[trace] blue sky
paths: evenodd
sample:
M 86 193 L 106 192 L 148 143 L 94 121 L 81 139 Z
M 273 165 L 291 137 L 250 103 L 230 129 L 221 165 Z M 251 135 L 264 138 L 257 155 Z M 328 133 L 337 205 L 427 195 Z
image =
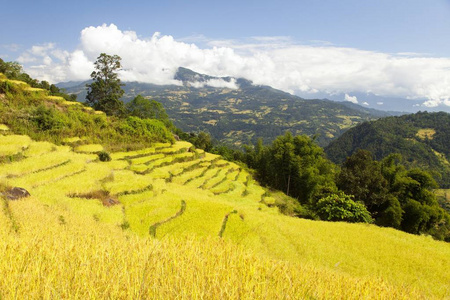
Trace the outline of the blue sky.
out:
M 124 79 L 161 83 L 167 83 L 177 66 L 181 65 L 214 75 L 227 75 L 247 77 L 257 83 L 272 85 L 283 90 L 302 95 L 343 95 L 347 101 L 364 103 L 364 99 L 354 98 L 356 94 L 372 93 L 380 96 L 422 99 L 426 106 L 450 106 L 450 64 L 450 0 L 408 0 L 274 1 L 84 1 L 6 1 L 1 4 L 0 57 L 6 60 L 18 60 L 32 76 L 52 81 L 80 80 L 90 75 L 89 69 L 99 52 L 115 52 L 123 57 Z M 142 70 L 142 61 L 147 68 L 165 69 L 166 74 Z M 141 58 L 140 63 L 135 60 L 136 56 Z M 416 71 L 422 75 L 413 76 Z M 113 41 L 121 41 L 122 46 Z

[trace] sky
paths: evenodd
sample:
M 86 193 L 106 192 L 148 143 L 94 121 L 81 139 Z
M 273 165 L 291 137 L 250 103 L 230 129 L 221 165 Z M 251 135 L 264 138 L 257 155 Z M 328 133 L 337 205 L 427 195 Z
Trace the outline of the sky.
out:
M 242 77 L 307 98 L 327 98 L 351 102 L 379 109 L 402 98 L 401 106 L 414 106 L 418 110 L 434 109 L 450 111 L 450 0 L 351 0 L 243 1 L 199 1 L 118 1 L 114 0 L 84 1 L 2 1 L 0 13 L 0 58 L 6 61 L 17 61 L 23 65 L 25 71 L 33 77 L 53 83 L 89 79 L 93 64 L 100 53 L 117 54 L 122 58 L 122 69 L 119 74 L 122 80 L 167 84 L 180 84 L 172 79 L 179 66 L 210 75 Z

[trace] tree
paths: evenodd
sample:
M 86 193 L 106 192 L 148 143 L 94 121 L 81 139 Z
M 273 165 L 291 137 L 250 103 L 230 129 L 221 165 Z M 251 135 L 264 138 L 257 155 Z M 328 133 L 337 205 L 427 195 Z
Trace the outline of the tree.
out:
M 381 210 L 381 208 L 386 201 L 388 201 L 388 182 L 383 176 L 381 170 L 381 165 L 377 161 L 373 160 L 372 154 L 368 151 L 364 150 L 359 150 L 354 154 L 347 158 L 337 179 L 337 185 L 339 189 L 350 195 L 354 196 L 356 201 L 363 201 L 369 212 L 371 212 L 374 218 L 376 219 Z
M 211 150 L 213 145 L 212 144 L 211 136 L 207 133 L 202 131 L 198 135 L 194 137 L 191 141 L 195 147 L 202 149 L 206 151 L 210 151 Z
M 4 62 L 1 58 L 0 61 L 0 73 L 2 73 L 10 79 L 18 79 L 21 74 L 22 74 L 22 66 L 17 62 Z
M 121 69 L 120 57 L 116 55 L 113 56 L 101 53 L 94 64 L 96 71 L 91 72 L 92 83 L 85 86 L 89 89 L 86 98 L 86 103 L 95 109 L 104 111 L 108 115 L 119 116 L 123 116 L 125 112 L 125 108 L 124 103 L 119 99 L 123 96 L 124 91 L 121 87 L 122 85 L 118 77 L 117 72 Z
M 138 117 L 142 119 L 157 119 L 161 121 L 169 127 L 173 126 L 162 104 L 154 100 L 147 99 L 140 95 L 138 95 L 130 102 L 126 106 L 129 115 Z
M 322 220 L 331 221 L 361 222 L 368 223 L 372 223 L 373 221 L 370 214 L 362 203 L 356 202 L 352 200 L 351 196 L 345 194 L 341 192 L 342 193 L 337 194 L 333 194 L 319 200 L 316 206 L 316 211 L 318 215 Z
M 303 204 L 310 204 L 314 205 L 318 200 L 336 191 L 336 187 L 334 181 L 335 166 L 324 157 L 324 153 L 322 148 L 315 144 L 314 140 L 306 136 L 298 136 L 294 137 L 288 130 L 283 136 L 279 136 L 270 146 L 263 146 L 262 141 L 260 139 L 255 147 L 246 147 L 248 165 L 257 170 L 257 176 L 261 183 L 282 191 L 291 196 L 296 198 Z

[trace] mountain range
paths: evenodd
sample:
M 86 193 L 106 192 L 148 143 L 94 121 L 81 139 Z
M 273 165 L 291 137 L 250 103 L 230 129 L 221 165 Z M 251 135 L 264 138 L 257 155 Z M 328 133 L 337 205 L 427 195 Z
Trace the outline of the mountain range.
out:
M 274 138 L 289 130 L 295 135 L 304 134 L 311 136 L 316 136 L 317 143 L 322 146 L 326 146 L 348 129 L 364 121 L 372 120 L 382 117 L 402 114 L 397 112 L 386 112 L 368 108 L 348 102 L 338 102 L 325 99 L 315 99 L 309 100 L 263 85 L 255 85 L 250 81 L 242 78 L 224 77 L 216 77 L 198 73 L 188 69 L 180 67 L 173 78 L 181 84 L 177 85 L 159 85 L 135 82 L 125 82 L 125 91 L 124 102 L 130 101 L 139 94 L 146 98 L 153 99 L 162 103 L 175 125 L 184 131 L 189 132 L 205 131 L 211 134 L 213 138 L 229 145 L 238 147 L 250 142 L 255 143 L 258 138 L 262 138 L 265 143 L 271 142 Z M 78 101 L 84 101 L 86 93 L 86 82 L 71 82 L 58 84 L 60 88 L 65 88 L 68 93 L 74 93 L 78 95 Z

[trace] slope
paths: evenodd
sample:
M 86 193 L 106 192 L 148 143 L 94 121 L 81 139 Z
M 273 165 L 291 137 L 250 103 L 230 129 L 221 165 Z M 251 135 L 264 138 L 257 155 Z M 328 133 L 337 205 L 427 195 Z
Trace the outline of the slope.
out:
M 91 108 L 74 101 L 67 101 L 61 96 L 51 96 L 49 90 L 38 88 L 33 88 L 24 82 L 10 79 L 0 73 L 0 122 L 13 132 L 27 135 L 36 140 L 50 141 L 57 144 L 70 143 L 75 143 L 79 145 L 91 143 L 101 144 L 108 150 L 126 148 L 130 149 L 137 148 L 142 144 L 153 142 L 174 142 L 173 134 L 167 129 L 163 123 L 157 120 L 141 120 L 131 117 L 124 119 L 120 119 L 108 117 L 101 111 L 95 111 Z
M 330 159 L 336 163 L 341 163 L 347 157 L 351 155 L 358 149 L 365 149 L 371 151 L 378 160 L 392 153 L 401 153 L 405 161 L 409 166 L 427 169 L 439 175 L 436 179 L 442 187 L 450 188 L 450 150 L 449 146 L 450 142 L 450 114 L 442 112 L 436 113 L 419 112 L 415 114 L 393 117 L 384 118 L 374 121 L 363 123 L 348 131 L 335 141 L 325 148 L 325 152 Z
M 372 286 L 381 278 L 386 284 L 394 286 L 393 296 L 406 286 L 408 292 L 418 292 L 431 297 L 448 295 L 450 278 L 447 270 L 450 265 L 450 245 L 424 237 L 409 235 L 395 230 L 368 225 L 320 222 L 291 218 L 280 214 L 276 208 L 271 208 L 261 202 L 264 196 L 269 198 L 263 189 L 254 183 L 248 174 L 238 166 L 201 151 L 189 153 L 190 145 L 184 141 L 173 144 L 156 144 L 151 148 L 130 152 L 112 153 L 113 161 L 101 163 L 94 154 L 76 153 L 66 146 L 50 145 L 44 142 L 35 142 L 25 136 L 5 135 L 0 137 L 0 153 L 11 155 L 19 154 L 20 160 L 0 165 L 0 182 L 3 187 L 19 186 L 28 190 L 39 205 L 32 201 L 29 205 L 34 206 L 44 205 L 47 209 L 59 211 L 53 218 L 53 222 L 64 224 L 73 219 L 89 220 L 125 230 L 130 235 L 182 241 L 201 238 L 222 239 L 251 251 L 268 259 L 279 259 L 330 272 L 357 280 L 368 280 L 368 286 Z M 3 202 L 12 207 L 12 215 L 24 213 L 17 206 L 27 206 L 28 199 L 15 202 Z M 17 227 L 20 232 L 29 227 L 25 215 Z

